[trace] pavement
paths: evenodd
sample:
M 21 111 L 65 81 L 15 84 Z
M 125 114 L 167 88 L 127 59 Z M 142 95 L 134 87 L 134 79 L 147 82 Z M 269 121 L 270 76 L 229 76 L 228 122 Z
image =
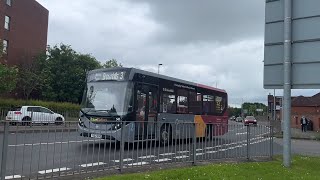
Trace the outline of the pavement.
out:
M 302 133 L 301 129 L 293 128 L 291 128 L 291 135 L 293 139 L 305 139 L 316 140 L 316 139 L 320 140 L 320 132 L 311 131 L 303 132 Z
M 320 156 L 320 141 L 309 140 L 293 139 L 291 141 L 291 149 L 293 154 L 305 155 L 312 156 Z M 275 138 L 275 140 L 274 140 L 278 145 L 283 146 L 283 139 L 281 138 Z
M 273 153 L 277 154 L 281 153 L 281 144 L 274 142 L 268 137 L 269 131 L 268 127 L 261 125 L 257 127 L 250 127 L 250 134 L 248 135 L 248 129 L 241 123 L 230 122 L 228 134 L 216 137 L 212 140 L 199 140 L 194 143 L 190 139 L 179 141 L 175 141 L 171 145 L 161 146 L 156 140 L 152 140 L 145 142 L 125 144 L 123 155 L 120 150 L 120 143 L 115 141 L 96 139 L 79 136 L 77 130 L 73 131 L 68 130 L 58 131 L 28 131 L 13 131 L 9 134 L 8 143 L 8 150 L 6 168 L 6 175 L 7 179 L 26 177 L 38 178 L 59 176 L 67 174 L 77 174 L 86 173 L 91 171 L 114 170 L 118 170 L 120 166 L 120 159 L 123 158 L 123 165 L 124 169 L 128 169 L 136 167 L 149 167 L 153 165 L 167 166 L 178 163 L 187 163 L 208 161 L 215 160 L 241 159 L 266 157 L 270 157 L 273 147 Z M 0 155 L 2 152 L 3 133 L 0 132 Z M 54 126 L 49 126 L 45 129 L 55 129 Z M 69 129 L 74 129 L 74 126 L 70 126 Z M 192 150 L 195 146 L 196 151 Z M 246 141 L 249 137 L 250 141 Z

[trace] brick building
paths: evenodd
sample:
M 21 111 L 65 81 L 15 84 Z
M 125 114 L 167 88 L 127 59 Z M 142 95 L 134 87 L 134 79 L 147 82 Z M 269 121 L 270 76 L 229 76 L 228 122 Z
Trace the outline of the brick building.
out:
M 300 121 L 301 117 L 304 116 L 309 120 L 311 120 L 313 124 L 313 130 L 316 131 L 320 131 L 320 93 L 319 93 L 311 97 L 309 97 L 299 96 L 293 99 L 292 102 L 291 126 L 297 128 L 301 128 Z
M 309 97 L 300 96 L 296 97 L 292 97 L 291 108 L 291 127 L 296 128 L 301 128 L 300 121 L 301 117 L 304 116 L 309 120 L 311 120 L 313 125 L 313 130 L 316 131 L 320 131 L 320 93 L 316 94 L 316 95 Z M 276 104 L 277 108 L 276 113 L 276 120 L 281 120 L 282 118 L 282 97 L 276 97 Z M 274 99 L 272 95 L 268 95 L 268 106 L 271 111 L 269 113 L 272 118 L 272 114 L 273 104 Z
M 2 60 L 10 65 L 18 65 L 26 61 L 31 61 L 33 57 L 34 57 L 41 53 L 46 51 L 47 44 L 47 40 L 48 22 L 49 11 L 40 4 L 35 0 L 0 0 L 0 26 L 0 38 L 3 42 L 3 46 L 4 54 Z

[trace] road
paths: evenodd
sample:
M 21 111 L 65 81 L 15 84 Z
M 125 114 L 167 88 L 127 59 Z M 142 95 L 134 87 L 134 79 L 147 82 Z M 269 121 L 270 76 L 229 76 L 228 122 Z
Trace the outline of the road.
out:
M 10 133 L 7 160 L 7 179 L 15 178 L 32 176 L 35 177 L 42 177 L 53 173 L 76 172 L 83 172 L 95 170 L 110 169 L 114 169 L 119 168 L 120 162 L 120 143 L 116 142 L 89 138 L 79 136 L 77 131 L 62 131 L 58 132 L 46 131 L 39 131 L 32 133 L 28 133 L 26 132 Z M 266 157 L 270 156 L 270 145 L 269 130 L 267 126 L 250 127 L 250 135 L 246 134 L 248 129 L 241 124 L 233 122 L 230 122 L 228 133 L 220 137 L 216 137 L 212 140 L 198 140 L 195 144 L 196 153 L 193 153 L 193 144 L 191 139 L 175 142 L 166 146 L 160 146 L 156 140 L 141 143 L 125 144 L 123 158 L 124 168 L 154 164 L 161 164 L 166 165 L 171 163 L 186 162 L 193 162 L 194 158 L 198 161 L 203 161 L 221 159 L 230 159 L 247 158 L 248 153 L 250 157 Z M 247 146 L 247 140 L 248 136 L 250 140 L 250 147 Z M 280 149 L 279 145 L 275 143 L 273 148 Z M 0 139 L 4 138 L 1 132 Z M 0 144 L 0 152 L 2 148 L 2 144 Z

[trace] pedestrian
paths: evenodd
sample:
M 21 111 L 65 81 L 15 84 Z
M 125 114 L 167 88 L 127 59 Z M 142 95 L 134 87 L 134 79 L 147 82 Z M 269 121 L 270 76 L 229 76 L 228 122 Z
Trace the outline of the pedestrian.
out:
M 302 132 L 306 132 L 307 124 L 307 119 L 303 116 L 302 115 L 301 122 L 301 128 Z

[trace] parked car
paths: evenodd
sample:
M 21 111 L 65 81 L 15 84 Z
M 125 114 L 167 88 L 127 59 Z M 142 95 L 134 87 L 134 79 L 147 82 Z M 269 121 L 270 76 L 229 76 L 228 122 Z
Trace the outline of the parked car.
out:
M 234 120 L 237 122 L 243 122 L 243 118 L 242 117 L 238 117 Z
M 236 117 L 235 116 L 231 116 L 230 119 L 231 121 L 235 121 Z
M 44 107 L 38 106 L 21 106 L 23 107 L 18 107 L 14 108 L 9 111 L 8 112 L 6 118 L 7 121 L 11 121 L 9 123 L 14 125 L 18 123 L 24 125 L 30 125 L 30 123 L 38 123 L 47 124 L 54 123 L 57 125 L 63 124 L 65 120 L 65 119 L 61 114 L 55 113 L 49 109 Z
M 254 116 L 247 116 L 244 120 L 244 124 L 245 126 L 252 125 L 257 125 L 257 121 Z

